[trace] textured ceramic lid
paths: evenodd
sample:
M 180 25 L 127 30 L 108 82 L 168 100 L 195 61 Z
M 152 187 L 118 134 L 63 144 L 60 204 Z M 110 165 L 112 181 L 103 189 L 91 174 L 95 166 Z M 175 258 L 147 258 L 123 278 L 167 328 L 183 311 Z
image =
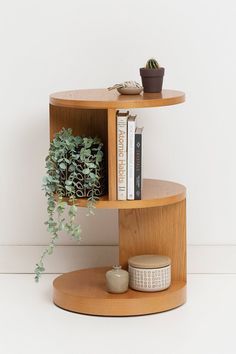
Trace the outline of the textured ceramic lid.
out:
M 140 255 L 136 256 L 129 258 L 128 263 L 131 266 L 138 268 L 143 268 L 148 269 L 159 268 L 167 266 L 171 264 L 171 260 L 168 256 L 160 255 Z

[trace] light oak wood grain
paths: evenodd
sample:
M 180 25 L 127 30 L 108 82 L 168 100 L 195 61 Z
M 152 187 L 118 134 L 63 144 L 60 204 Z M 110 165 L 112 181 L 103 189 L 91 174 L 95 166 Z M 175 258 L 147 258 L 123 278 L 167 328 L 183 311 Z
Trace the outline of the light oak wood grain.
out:
M 107 110 L 105 110 L 85 109 L 87 110 L 64 107 L 59 107 L 50 105 L 50 140 L 52 140 L 57 132 L 58 132 L 63 128 L 72 128 L 73 133 L 74 135 L 98 137 L 100 138 L 104 145 L 104 158 L 106 166 L 106 171 L 108 171 L 108 164 L 107 166 L 108 158 L 107 154 L 108 152 L 108 129 Z M 105 179 L 108 180 L 108 175 Z
M 164 90 L 160 93 L 145 93 L 138 95 L 121 95 L 115 90 L 109 91 L 106 89 L 90 89 L 88 90 L 79 90 L 59 92 L 54 93 L 50 95 L 50 103 L 53 105 L 58 106 L 80 108 L 108 109 L 133 108 L 138 108 L 153 107 L 173 105 L 181 103 L 185 101 L 185 95 L 183 92 L 174 90 Z
M 129 289 L 128 292 L 121 294 L 111 294 L 106 291 L 105 280 L 105 273 L 109 268 L 96 268 L 92 269 L 86 269 L 73 272 L 67 273 L 55 279 L 53 285 L 54 292 L 53 299 L 55 304 L 64 309 L 80 313 L 104 316 L 128 316 L 155 313 L 165 311 L 182 305 L 186 299 L 186 285 L 184 281 L 173 281 L 170 288 L 161 292 L 147 293 L 136 291 Z
M 180 184 L 172 182 L 166 181 L 157 180 L 149 179 L 144 179 L 143 182 L 142 200 L 127 200 L 123 201 L 115 200 L 110 200 L 108 196 L 100 197 L 99 201 L 95 204 L 97 208 L 115 209 L 125 209 L 148 208 L 152 208 L 158 206 L 162 206 L 176 203 L 185 199 L 186 195 L 186 190 L 184 186 Z M 87 200 L 83 198 L 75 200 L 75 204 L 81 207 L 87 207 Z M 69 200 L 65 198 L 65 200 Z
M 186 203 L 184 199 L 183 201 L 167 206 L 151 208 L 124 210 L 119 210 L 119 235 L 120 257 L 120 264 L 127 269 L 128 258 L 136 255 L 153 254 L 157 254 L 169 256 L 171 258 L 172 270 L 172 279 L 186 281 Z
M 52 140 L 55 134 L 60 131 L 63 127 L 68 128 L 72 128 L 74 135 L 95 136 L 99 136 L 102 140 L 107 151 L 107 141 L 108 137 L 107 124 L 107 110 L 98 109 L 100 110 L 88 109 L 85 110 L 81 109 L 77 109 L 61 107 L 50 105 L 50 139 Z

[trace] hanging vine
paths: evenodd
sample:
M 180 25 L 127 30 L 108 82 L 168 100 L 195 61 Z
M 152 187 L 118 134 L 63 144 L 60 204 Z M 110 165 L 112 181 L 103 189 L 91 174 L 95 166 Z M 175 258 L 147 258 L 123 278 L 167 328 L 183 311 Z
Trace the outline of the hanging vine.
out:
M 64 231 L 77 241 L 81 239 L 81 229 L 80 225 L 76 223 L 76 219 L 78 208 L 76 200 L 81 197 L 87 197 L 88 215 L 94 214 L 96 203 L 102 193 L 100 188 L 101 170 L 101 163 L 103 159 L 102 143 L 99 138 L 73 136 L 72 130 L 63 128 L 55 137 L 50 144 L 49 153 L 46 159 L 46 167 L 47 173 L 43 180 L 43 187 L 47 201 L 47 209 L 48 217 L 46 222 L 47 230 L 51 236 L 50 242 L 43 252 L 35 268 L 35 279 L 37 283 L 40 277 L 45 270 L 44 263 L 45 256 L 52 254 L 57 240 L 59 237 L 60 232 Z

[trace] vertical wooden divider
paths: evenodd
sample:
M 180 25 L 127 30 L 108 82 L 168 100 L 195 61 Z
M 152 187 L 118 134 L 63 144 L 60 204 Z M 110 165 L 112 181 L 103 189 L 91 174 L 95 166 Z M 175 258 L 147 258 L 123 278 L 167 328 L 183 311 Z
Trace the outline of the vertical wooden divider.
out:
M 116 134 L 116 109 L 108 109 L 107 119 L 108 121 L 108 186 L 109 200 L 116 200 L 117 190 L 117 185 L 116 181 L 117 175 L 117 166 L 116 139 L 117 141 Z
M 149 208 L 125 210 L 127 209 L 119 210 L 119 239 L 120 253 L 119 251 L 120 264 L 126 269 L 128 265 L 128 258 L 136 255 L 147 254 L 161 254 L 169 256 L 172 262 L 172 279 L 177 280 L 186 281 L 186 200 L 171 205 Z

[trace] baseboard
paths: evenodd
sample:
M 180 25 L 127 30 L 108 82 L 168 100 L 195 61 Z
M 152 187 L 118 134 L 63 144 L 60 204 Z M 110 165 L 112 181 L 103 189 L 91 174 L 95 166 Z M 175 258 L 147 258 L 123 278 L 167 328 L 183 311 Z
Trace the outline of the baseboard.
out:
M 98 246 L 57 246 L 53 255 L 47 258 L 45 263 L 47 273 L 62 273 L 78 269 L 92 267 L 96 267 L 114 264 L 118 262 L 118 246 L 109 246 L 100 245 Z M 188 245 L 188 274 L 208 273 L 213 274 L 236 273 L 236 245 Z M 26 246 L 4 245 L 0 245 L 0 273 L 33 273 L 35 262 L 37 262 L 44 247 L 42 246 Z

